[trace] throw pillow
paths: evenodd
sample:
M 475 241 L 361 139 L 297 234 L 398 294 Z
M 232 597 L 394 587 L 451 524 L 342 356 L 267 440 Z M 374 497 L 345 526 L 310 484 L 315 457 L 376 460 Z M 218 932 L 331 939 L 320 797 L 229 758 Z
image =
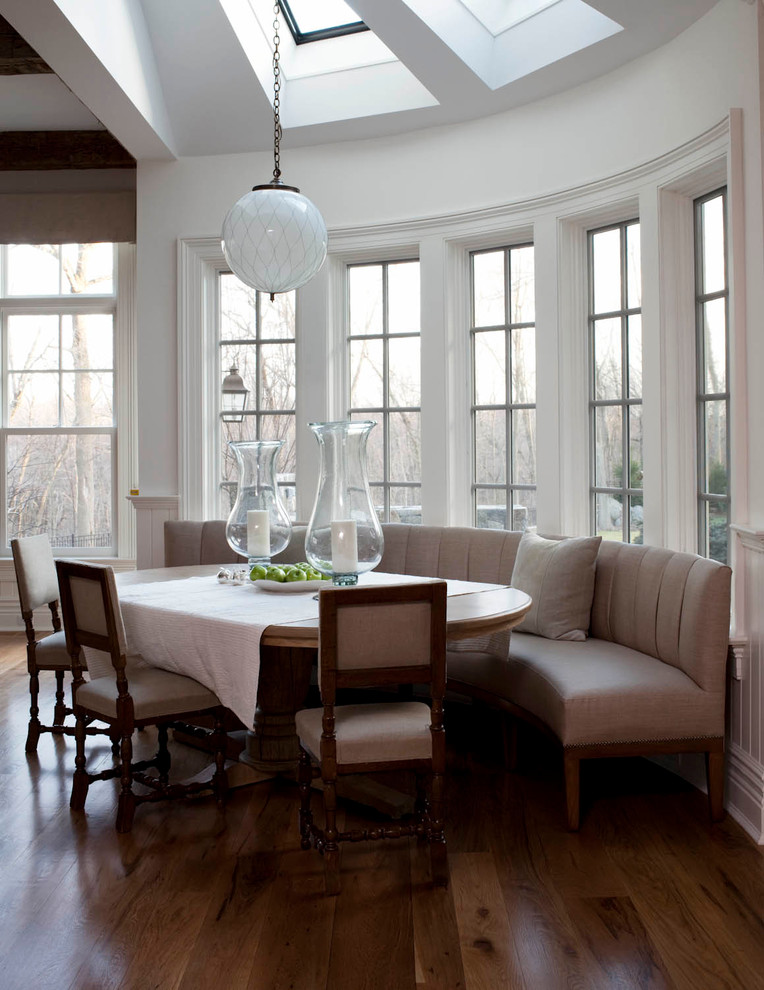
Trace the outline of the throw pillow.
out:
M 525 533 L 519 545 L 511 581 L 512 586 L 528 593 L 533 598 L 533 604 L 522 623 L 515 627 L 516 632 L 526 632 L 552 639 L 582 641 L 587 639 L 594 588 L 596 560 L 602 537 L 573 538 L 558 540 L 545 539 L 535 534 Z

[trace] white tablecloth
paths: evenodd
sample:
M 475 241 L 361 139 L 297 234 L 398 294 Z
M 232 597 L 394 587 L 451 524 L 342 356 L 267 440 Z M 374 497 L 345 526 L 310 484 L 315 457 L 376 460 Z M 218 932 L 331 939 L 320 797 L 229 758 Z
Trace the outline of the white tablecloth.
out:
M 130 651 L 140 653 L 151 665 L 192 677 L 216 693 L 222 704 L 232 710 L 247 726 L 252 724 L 256 705 L 260 660 L 260 642 L 263 631 L 269 625 L 318 618 L 318 603 L 314 598 L 314 593 L 267 593 L 250 584 L 243 585 L 219 584 L 214 575 L 157 582 L 119 586 L 119 595 Z M 359 586 L 422 582 L 428 578 L 369 572 L 360 577 Z M 490 589 L 497 586 L 448 580 L 448 595 L 456 595 Z

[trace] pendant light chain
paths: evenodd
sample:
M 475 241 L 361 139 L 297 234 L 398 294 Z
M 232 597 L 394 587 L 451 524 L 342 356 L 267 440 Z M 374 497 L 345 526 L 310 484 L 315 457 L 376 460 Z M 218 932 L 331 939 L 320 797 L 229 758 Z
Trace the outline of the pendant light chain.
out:
M 273 175 L 274 181 L 279 181 L 281 173 L 280 166 L 280 143 L 282 132 L 280 121 L 280 99 L 281 79 L 279 43 L 280 45 L 279 24 L 280 5 L 278 0 L 274 5 L 274 19 L 273 23 L 274 35 L 273 40 L 274 48 L 273 57 L 274 93 L 273 107 L 274 113 L 274 166 Z

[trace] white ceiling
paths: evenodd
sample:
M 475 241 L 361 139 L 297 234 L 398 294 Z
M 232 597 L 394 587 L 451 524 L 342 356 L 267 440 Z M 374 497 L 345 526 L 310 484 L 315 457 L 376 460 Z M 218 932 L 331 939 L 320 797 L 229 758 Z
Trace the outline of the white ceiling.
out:
M 709 10 L 716 0 L 417 0 L 347 0 L 373 32 L 295 47 L 285 26 L 281 31 L 283 59 L 282 120 L 286 147 L 402 133 L 499 112 L 583 83 L 668 42 Z M 266 150 L 272 145 L 270 46 L 273 0 L 69 0 L 0 0 L 0 12 L 60 76 L 0 76 L 0 130 L 77 129 L 105 126 L 139 160 Z

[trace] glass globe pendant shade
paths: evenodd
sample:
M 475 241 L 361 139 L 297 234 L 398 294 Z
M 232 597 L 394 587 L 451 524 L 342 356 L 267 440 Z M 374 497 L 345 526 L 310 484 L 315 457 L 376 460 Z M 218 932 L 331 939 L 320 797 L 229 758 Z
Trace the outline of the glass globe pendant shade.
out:
M 222 231 L 222 245 L 225 257 L 233 272 L 241 281 L 257 290 L 271 295 L 299 288 L 316 275 L 325 260 L 328 241 L 325 223 L 317 207 L 294 187 L 286 186 L 277 180 L 266 185 L 257 186 L 237 201 L 226 216 Z

